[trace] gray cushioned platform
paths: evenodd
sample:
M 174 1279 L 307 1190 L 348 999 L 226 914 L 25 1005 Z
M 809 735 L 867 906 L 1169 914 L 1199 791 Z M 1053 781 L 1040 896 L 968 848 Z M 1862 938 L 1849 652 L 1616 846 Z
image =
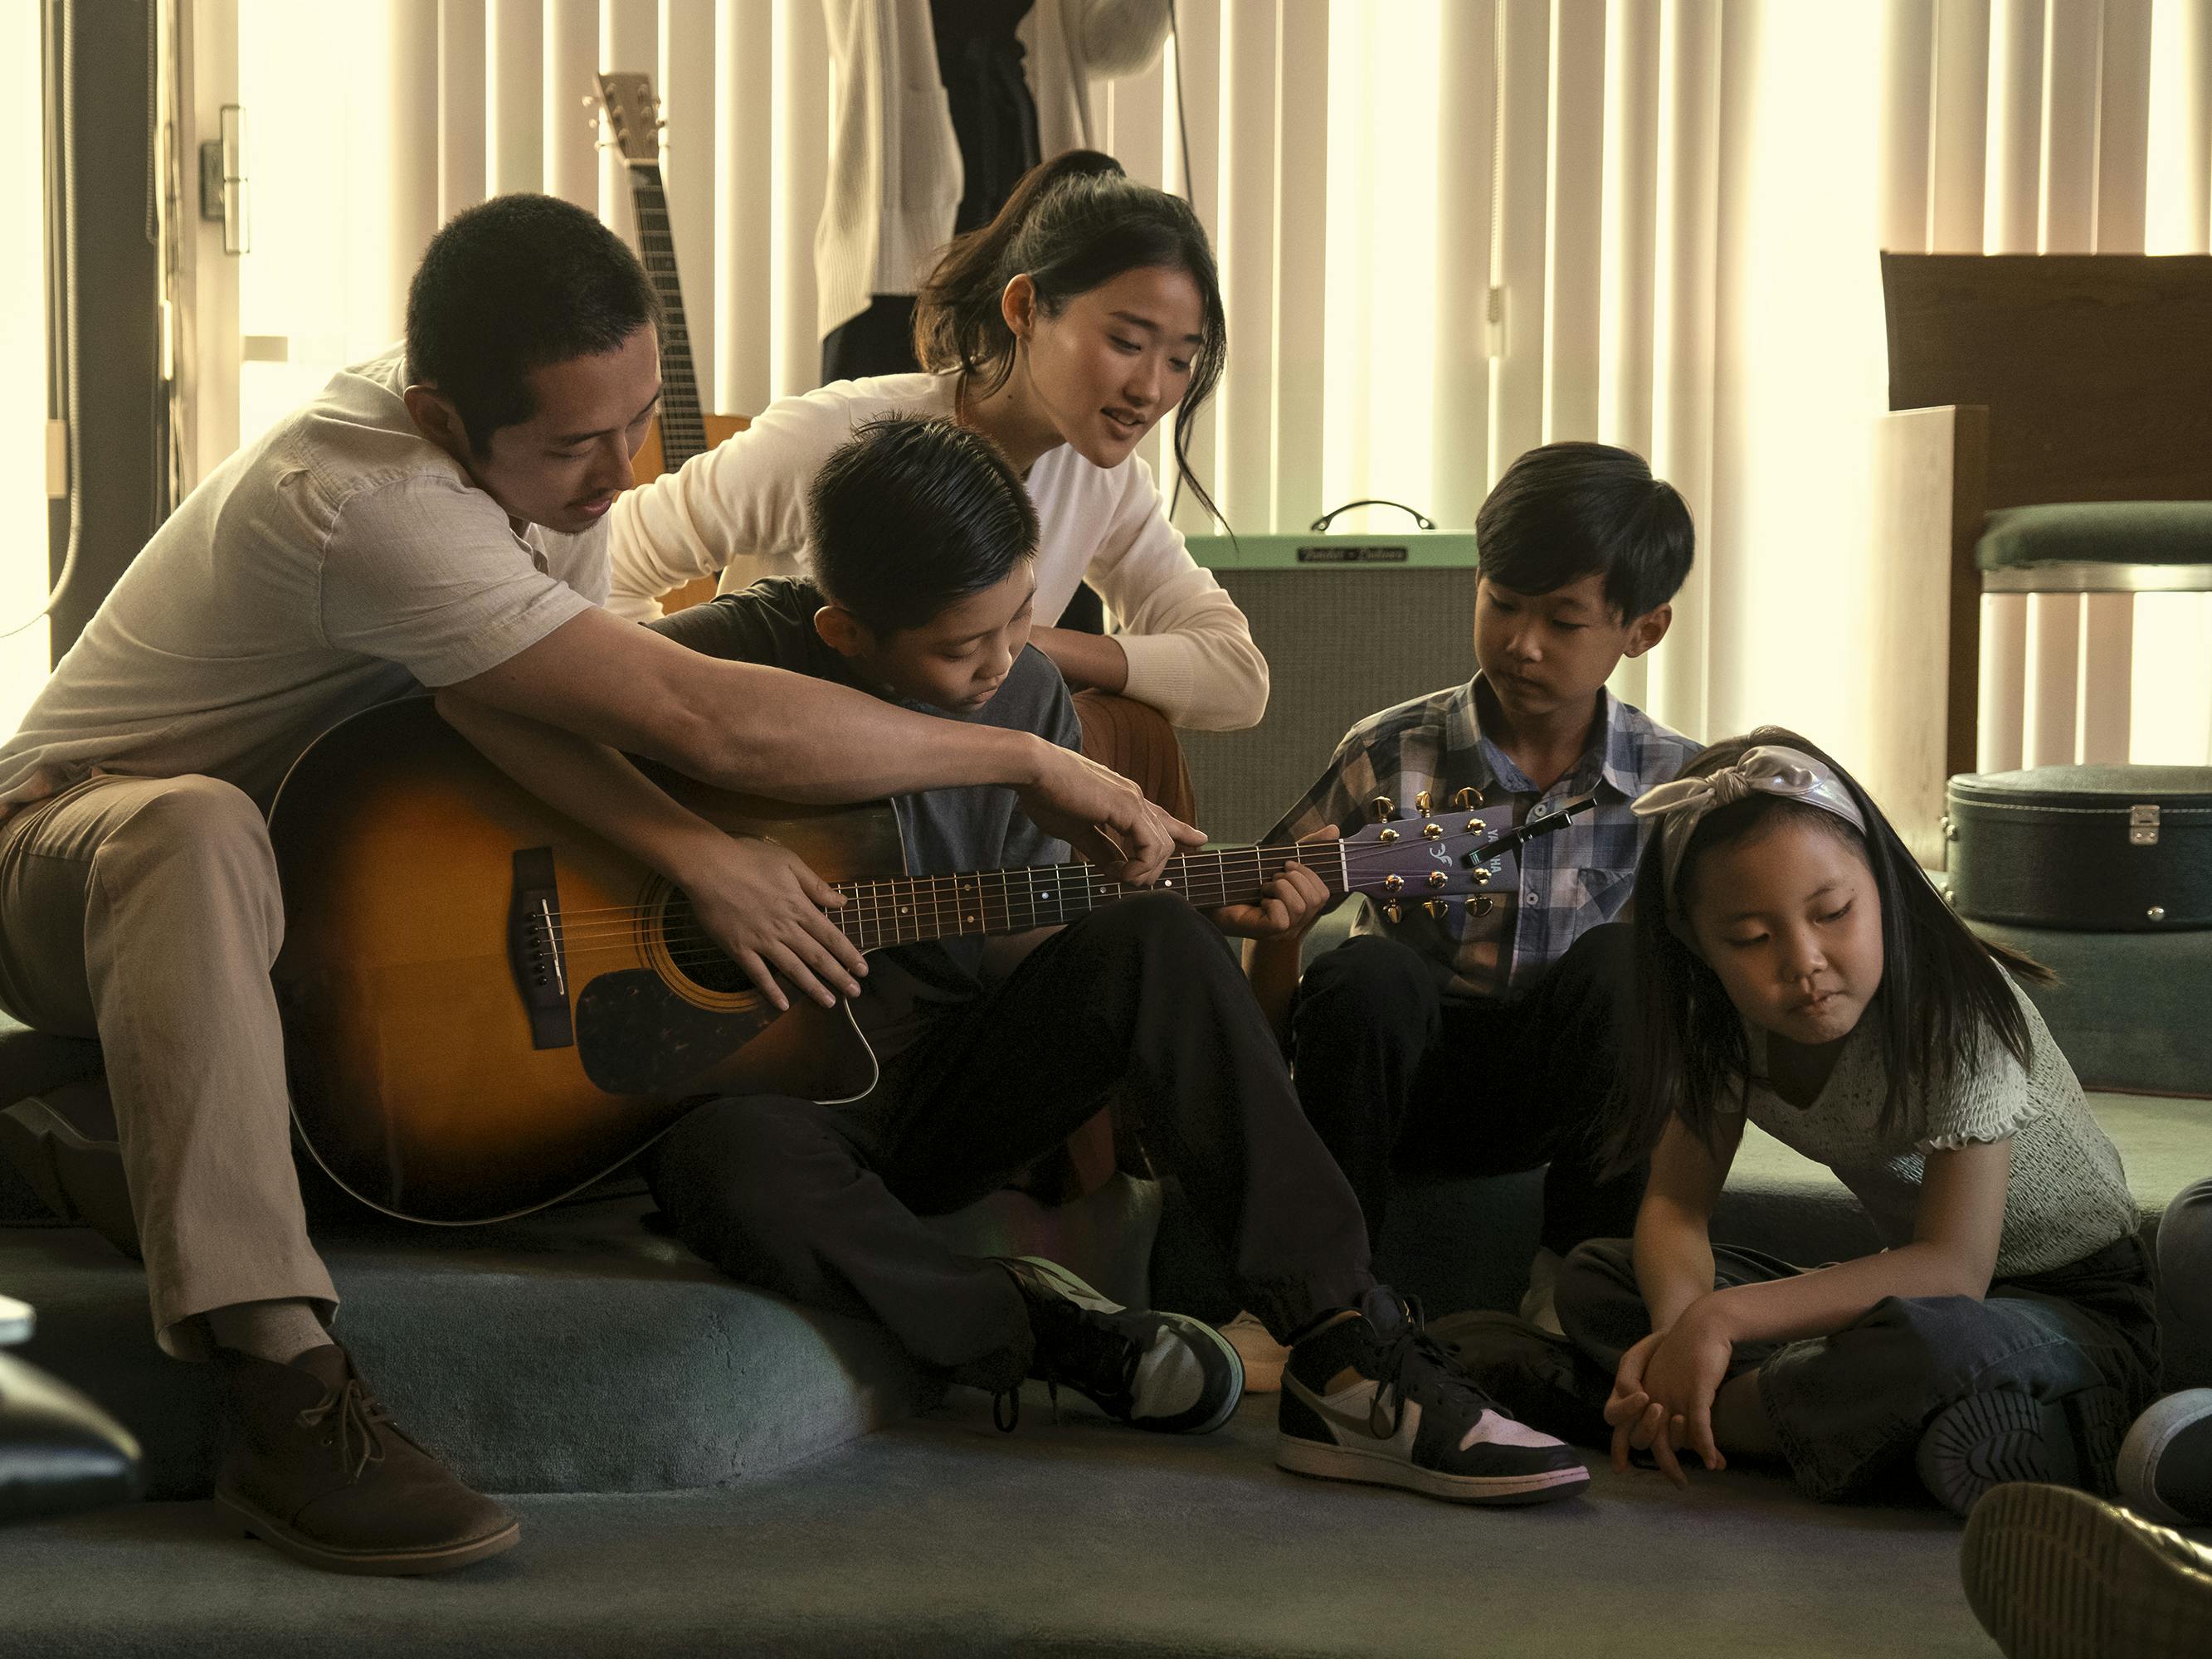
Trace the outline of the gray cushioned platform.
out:
M 2212 1097 L 2212 930 L 2156 933 L 2105 933 L 1976 922 L 1976 930 L 2052 968 L 2060 978 L 2055 985 L 2026 987 L 2086 1088 L 2176 1096 Z M 2212 1137 L 2212 1107 L 2204 1116 L 2205 1133 Z
M 482 1230 L 428 1230 L 374 1224 L 319 1237 L 343 1302 L 337 1329 L 398 1418 L 481 1487 L 507 1492 L 629 1492 L 712 1486 L 778 1468 L 896 1420 L 939 1392 L 872 1322 L 807 1312 L 722 1278 L 680 1244 L 641 1224 L 650 1200 L 618 1195 Z M 0 1287 L 36 1308 L 39 1328 L 22 1355 L 81 1388 L 114 1413 L 146 1446 L 155 1497 L 196 1496 L 209 1490 L 214 1465 L 215 1401 L 211 1373 L 162 1358 L 152 1341 L 141 1271 L 82 1227 L 0 1231 Z M 971 1254 L 1050 1253 L 1121 1299 L 1141 1302 L 1159 1200 L 1153 1184 L 1119 1177 L 1078 1204 L 1048 1212 L 1020 1194 L 1003 1193 L 939 1224 L 958 1249 Z

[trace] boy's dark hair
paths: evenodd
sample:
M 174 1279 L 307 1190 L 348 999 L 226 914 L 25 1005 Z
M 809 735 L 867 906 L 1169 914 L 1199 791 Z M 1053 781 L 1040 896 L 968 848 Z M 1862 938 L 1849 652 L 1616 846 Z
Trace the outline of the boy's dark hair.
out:
M 1179 268 L 1191 277 L 1201 299 L 1203 340 L 1193 354 L 1190 377 L 1176 410 L 1170 447 L 1182 477 L 1210 514 L 1222 518 L 1212 499 L 1192 469 L 1188 450 L 1199 418 L 1226 364 L 1226 317 L 1215 262 L 1203 224 L 1185 200 L 1128 178 L 1118 161 L 1100 152 L 1077 149 L 1055 156 L 1025 173 L 993 221 L 952 240 L 922 284 L 915 304 L 914 333 L 917 361 L 933 372 L 960 369 L 984 396 L 1001 386 L 1013 369 L 1017 344 L 1000 310 L 1003 290 L 1016 275 L 1030 276 L 1039 307 L 1048 316 L 1059 314 L 1070 300 L 1135 268 Z
M 1887 1082 L 1877 1132 L 1896 1136 L 1921 1102 L 1944 1097 L 1972 1079 L 1986 1036 L 1993 1035 L 2026 1066 L 2033 1044 L 2028 1024 L 2001 969 L 2040 982 L 2053 977 L 2039 963 L 1973 933 L 1945 902 L 1878 807 L 1845 769 L 1804 738 L 1779 727 L 1765 727 L 1709 745 L 1686 763 L 1681 776 L 1705 776 L 1735 763 L 1747 750 L 1765 744 L 1796 749 L 1826 765 L 1844 786 L 1869 828 L 1863 837 L 1844 819 L 1817 806 L 1757 792 L 1705 815 L 1685 847 L 1671 897 L 1666 893 L 1662 836 L 1651 833 L 1640 857 L 1632 903 L 1637 1002 L 1632 1068 L 1607 1144 L 1613 1169 L 1626 1170 L 1650 1153 L 1673 1115 L 1708 1149 L 1717 1146 L 1722 1099 L 1732 1094 L 1740 1110 L 1751 1086 L 1746 1028 L 1717 975 L 1682 935 L 1702 857 L 1788 820 L 1803 823 L 1854 848 L 1866 859 L 1881 907 L 1882 979 L 1863 1018 L 1875 1023 Z
M 880 636 L 924 625 L 961 599 L 993 586 L 1036 550 L 1039 532 L 1036 514 L 1023 482 L 994 441 L 948 420 L 890 416 L 863 424 L 827 459 L 811 483 L 808 501 L 813 578 L 823 593 Z
M 1602 575 L 1605 599 L 1624 621 L 1635 620 L 1672 599 L 1692 568 L 1695 535 L 1687 507 L 1674 487 L 1655 477 L 1644 459 L 1623 448 L 1585 441 L 1562 441 L 1527 451 L 1510 465 L 1478 510 L 1476 526 L 1480 574 L 1498 586 L 1522 594 L 1543 595 L 1595 574 Z
M 459 213 L 432 238 L 410 283 L 406 311 L 406 363 L 409 380 L 434 386 L 456 406 L 471 448 L 483 452 L 495 429 L 527 420 L 536 412 L 528 376 L 546 365 L 615 350 L 641 326 L 659 321 L 656 298 L 636 255 L 593 215 L 557 197 L 526 193 L 500 196 Z

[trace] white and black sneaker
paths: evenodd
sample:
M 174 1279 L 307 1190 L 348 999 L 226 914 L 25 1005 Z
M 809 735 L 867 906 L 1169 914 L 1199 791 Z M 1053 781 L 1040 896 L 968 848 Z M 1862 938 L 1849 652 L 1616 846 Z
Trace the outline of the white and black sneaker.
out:
M 1180 1314 L 1130 1310 L 1109 1299 L 1063 1266 L 1035 1256 L 1000 1259 L 1027 1303 L 1036 1345 L 1028 1376 L 1055 1389 L 1064 1384 L 1085 1395 L 1110 1417 L 1139 1428 L 1163 1433 L 1203 1433 L 1219 1428 L 1233 1413 L 1243 1394 L 1243 1370 L 1237 1352 L 1218 1332 L 1202 1321 Z M 1000 1426 L 1012 1427 L 1019 1410 L 1018 1392 L 1010 1414 L 1001 1399 Z
M 1589 1473 L 1567 1445 L 1516 1420 L 1481 1390 L 1448 1351 L 1424 1332 L 1419 1311 L 1382 1286 L 1370 1290 L 1357 1310 L 1294 1345 L 1283 1374 L 1277 1461 L 1283 1468 L 1308 1475 L 1392 1486 L 1458 1503 L 1528 1504 L 1571 1497 L 1588 1487 Z
M 2212 1388 L 2197 1388 L 2166 1395 L 2148 1408 L 2125 1434 L 2118 1460 L 2117 1480 L 2120 1492 L 2129 1505 L 2150 1519 L 2171 1526 L 2212 1526 Z

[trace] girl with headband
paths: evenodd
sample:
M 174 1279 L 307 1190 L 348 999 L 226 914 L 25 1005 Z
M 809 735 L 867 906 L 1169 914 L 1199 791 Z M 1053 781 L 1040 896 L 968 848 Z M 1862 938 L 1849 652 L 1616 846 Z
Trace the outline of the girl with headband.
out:
M 1997 1480 L 2047 1480 L 2109 1492 L 2120 1434 L 2154 1390 L 2156 1324 L 2136 1208 L 2115 1149 L 2091 1116 L 2076 1079 L 2017 981 L 2048 974 L 1973 933 L 1950 911 L 1880 811 L 1843 769 L 1799 736 L 1770 727 L 1711 746 L 1636 804 L 1654 828 L 1638 869 L 1634 915 L 1642 1048 L 1611 1146 L 1621 1162 L 1650 1155 L 1650 1178 L 1632 1239 L 1584 1243 L 1562 1268 L 1557 1310 L 1577 1350 L 1585 1431 L 1610 1434 L 1616 1466 L 1644 1451 L 1680 1485 L 1686 1451 L 1715 1471 L 1732 1458 L 1785 1462 L 1802 1491 L 1820 1500 L 1857 1497 L 1914 1469 L 1934 1497 L 1960 1515 Z M 1834 1171 L 1858 1198 L 1885 1247 L 1875 1255 L 1809 1269 L 1712 1242 L 1707 1228 L 1747 1120 Z

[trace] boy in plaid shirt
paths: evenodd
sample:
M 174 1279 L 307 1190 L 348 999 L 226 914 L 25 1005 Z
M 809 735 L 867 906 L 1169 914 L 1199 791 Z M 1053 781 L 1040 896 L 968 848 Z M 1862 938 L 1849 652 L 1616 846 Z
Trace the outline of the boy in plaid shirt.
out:
M 1626 927 L 1616 926 L 1632 890 L 1640 833 L 1629 805 L 1642 791 L 1672 778 L 1698 746 L 1612 696 L 1605 684 L 1621 659 L 1642 656 L 1663 637 L 1693 556 L 1693 526 L 1680 496 L 1629 451 L 1574 441 L 1528 452 L 1510 468 L 1479 511 L 1474 679 L 1369 716 L 1347 732 L 1318 781 L 1266 837 L 1267 843 L 1352 833 L 1381 795 L 1407 811 L 1424 790 L 1441 813 L 1464 788 L 1520 825 L 1594 794 L 1595 810 L 1520 849 L 1516 883 L 1434 918 L 1411 901 L 1396 923 L 1368 908 L 1351 939 L 1298 975 L 1300 941 L 1325 901 L 1318 879 L 1302 870 L 1280 930 L 1251 943 L 1247 963 L 1255 990 L 1289 1044 L 1301 1103 L 1358 1195 L 1372 1240 L 1380 1240 L 1394 1161 L 1491 1175 L 1547 1165 L 1544 1218 L 1528 1313 L 1546 1319 L 1548 1281 L 1560 1255 L 1585 1238 L 1632 1231 L 1643 1173 L 1605 1178 L 1599 1170 L 1598 1121 L 1620 1068 L 1631 978 Z

